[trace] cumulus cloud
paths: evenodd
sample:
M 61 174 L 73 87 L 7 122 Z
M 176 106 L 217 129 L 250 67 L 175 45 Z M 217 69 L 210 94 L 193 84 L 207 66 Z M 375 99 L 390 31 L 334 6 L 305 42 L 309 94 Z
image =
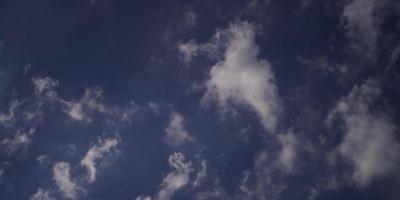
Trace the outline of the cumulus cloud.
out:
M 95 181 L 96 179 L 96 175 L 97 171 L 96 166 L 97 165 L 102 162 L 104 158 L 110 156 L 114 153 L 116 153 L 116 147 L 120 141 L 116 138 L 108 138 L 104 140 L 99 139 L 97 143 L 91 146 L 85 156 L 81 161 L 81 165 L 85 167 L 88 172 L 88 181 L 91 183 Z
M 328 122 L 332 121 L 335 116 L 339 116 L 344 122 L 345 134 L 341 143 L 338 148 L 340 153 L 353 167 L 353 179 L 358 185 L 365 186 L 374 178 L 392 174 L 398 170 L 400 162 L 400 145 L 396 138 L 395 133 L 397 128 L 390 117 L 382 111 L 377 111 L 373 109 L 373 105 L 377 102 L 382 92 L 378 82 L 371 79 L 366 81 L 363 85 L 354 87 L 347 97 L 343 97 L 338 103 L 328 118 Z
M 74 180 L 71 179 L 70 174 L 70 164 L 66 162 L 62 161 L 57 163 L 56 163 L 53 168 L 53 178 L 55 181 L 57 185 L 59 190 L 63 195 L 65 198 L 72 199 L 76 199 L 77 194 L 80 189 L 81 189 Z
M 56 199 L 52 197 L 50 191 L 41 189 L 42 188 L 38 188 L 37 192 L 30 197 L 29 200 L 54 200 Z
M 277 136 L 277 137 L 282 149 L 280 153 L 278 158 L 280 163 L 283 167 L 285 171 L 289 172 L 293 171 L 295 167 L 295 163 L 297 159 L 298 144 L 298 140 L 292 132 L 290 132 L 286 134 L 281 134 Z
M 207 90 L 204 96 L 204 101 L 208 102 L 216 100 L 221 108 L 226 111 L 229 108 L 230 104 L 243 105 L 247 106 L 257 113 L 263 126 L 270 131 L 274 131 L 278 120 L 279 108 L 279 98 L 277 92 L 277 88 L 271 66 L 268 61 L 258 58 L 259 49 L 255 42 L 255 26 L 246 22 L 231 23 L 228 29 L 217 35 L 227 37 L 219 40 L 226 43 L 226 49 L 222 59 L 213 66 L 209 74 L 209 79 L 206 83 Z
M 185 129 L 183 122 L 183 117 L 179 113 L 173 112 L 170 117 L 170 123 L 167 128 L 165 128 L 166 135 L 165 140 L 168 144 L 175 146 L 181 145 L 182 144 L 186 141 L 190 140 L 191 138 L 188 133 Z

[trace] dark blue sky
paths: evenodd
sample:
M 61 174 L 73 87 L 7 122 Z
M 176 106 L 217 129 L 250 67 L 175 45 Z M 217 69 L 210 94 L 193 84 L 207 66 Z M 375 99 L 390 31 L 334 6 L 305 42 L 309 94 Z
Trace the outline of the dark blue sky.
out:
M 182 199 L 247 199 L 251 200 L 306 199 L 400 199 L 400 131 L 400 4 L 394 0 L 353 0 L 349 1 L 309 0 L 184 1 L 174 0 L 161 1 L 59 0 L 26 1 L 22 0 L 0 0 L 0 199 L 14 200 L 93 199 L 167 200 Z

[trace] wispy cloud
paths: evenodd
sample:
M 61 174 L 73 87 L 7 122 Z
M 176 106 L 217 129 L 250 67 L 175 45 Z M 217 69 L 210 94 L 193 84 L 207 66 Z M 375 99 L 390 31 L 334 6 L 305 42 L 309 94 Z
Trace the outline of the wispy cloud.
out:
M 95 181 L 96 180 L 96 176 L 97 170 L 96 165 L 103 163 L 104 163 L 104 158 L 107 157 L 111 156 L 117 152 L 116 146 L 117 146 L 119 142 L 119 138 L 108 138 L 104 140 L 100 139 L 99 139 L 96 144 L 92 145 L 84 157 L 81 161 L 81 165 L 85 167 L 88 172 L 88 181 L 91 183 Z

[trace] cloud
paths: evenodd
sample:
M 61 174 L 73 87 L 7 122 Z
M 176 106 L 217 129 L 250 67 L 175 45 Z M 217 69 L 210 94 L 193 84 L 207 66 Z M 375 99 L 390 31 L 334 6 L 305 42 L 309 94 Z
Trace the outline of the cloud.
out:
M 57 93 L 53 90 L 59 86 L 59 81 L 51 78 L 49 77 L 36 77 L 31 79 L 33 80 L 35 94 L 39 97 L 44 98 L 51 101 L 54 101 L 58 99 Z
M 109 156 L 117 151 L 116 148 L 119 142 L 118 138 L 108 138 L 104 140 L 99 139 L 97 143 L 91 146 L 85 156 L 81 161 L 81 165 L 85 167 L 88 172 L 88 181 L 91 183 L 95 181 L 96 179 L 96 175 L 97 171 L 96 166 L 100 163 L 102 163 L 102 159 Z
M 30 197 L 29 200 L 54 200 L 56 199 L 52 197 L 50 191 L 41 189 L 42 188 L 38 188 L 37 192 Z
M 172 198 L 176 191 L 177 191 L 189 184 L 190 180 L 190 174 L 193 170 L 191 161 L 186 161 L 185 157 L 182 153 L 178 152 L 179 153 L 174 153 L 169 156 L 168 160 L 171 171 L 164 177 L 158 192 L 154 197 L 154 199 L 161 200 L 168 200 Z M 151 196 L 138 196 L 135 200 L 152 200 Z
M 337 104 L 335 108 L 330 114 L 327 120 L 330 122 L 337 116 L 344 121 L 344 126 L 345 134 L 341 143 L 338 148 L 340 153 L 353 167 L 353 180 L 359 185 L 364 186 L 368 184 L 372 179 L 387 175 L 392 174 L 398 170 L 400 162 L 400 145 L 396 138 L 395 133 L 397 128 L 390 117 L 382 111 L 376 111 L 372 108 L 377 102 L 382 92 L 377 81 L 369 79 L 363 85 L 354 87 L 347 97 L 343 97 Z
M 350 46 L 352 50 L 360 54 L 365 56 L 369 61 L 375 61 L 377 56 L 376 52 L 378 47 L 378 38 L 381 33 L 381 29 L 380 27 L 384 16 L 386 12 L 382 11 L 385 7 L 391 1 L 381 0 L 352 0 L 345 4 L 342 15 L 342 18 L 345 23 L 346 35 L 350 42 Z
M 197 187 L 201 185 L 204 179 L 207 175 L 207 162 L 206 160 L 202 160 L 201 163 L 201 170 L 199 171 L 198 172 L 195 179 L 193 183 L 193 187 Z
M 139 196 L 135 199 L 138 200 L 151 200 L 151 197 L 149 196 Z
M 163 181 L 161 185 L 161 188 L 157 195 L 157 199 L 160 200 L 168 200 L 173 196 L 176 191 L 186 186 L 188 183 L 190 179 L 189 175 L 192 170 L 191 166 L 191 162 L 186 162 L 185 160 L 185 156 L 181 153 L 174 153 L 169 157 L 168 161 L 170 166 L 173 170 L 164 177 Z
M 253 172 L 255 176 L 255 183 L 254 187 L 250 191 L 250 199 L 258 199 L 263 200 L 268 199 L 270 200 L 279 199 L 282 192 L 286 190 L 287 186 L 282 180 L 282 172 L 273 161 L 266 151 L 261 151 L 256 157 L 254 163 L 254 167 Z
M 86 88 L 84 93 L 81 99 L 74 101 L 69 101 L 61 100 L 61 102 L 63 102 L 65 106 L 63 110 L 66 113 L 73 119 L 79 121 L 83 121 L 90 122 L 91 120 L 89 113 L 90 112 L 96 111 L 102 113 L 106 113 L 107 111 L 105 107 L 99 100 L 102 96 L 103 91 L 99 88 L 98 87 L 94 88 Z
M 206 102 L 216 100 L 224 111 L 228 109 L 230 104 L 243 105 L 247 106 L 257 113 L 265 129 L 274 132 L 278 119 L 280 101 L 277 92 L 277 88 L 271 66 L 268 61 L 258 58 L 259 49 L 255 42 L 255 26 L 246 22 L 236 22 L 229 25 L 229 28 L 218 35 L 226 37 L 225 39 L 220 39 L 221 42 L 226 41 L 226 50 L 222 59 L 213 66 L 209 74 L 209 79 L 206 83 L 207 89 L 206 93 L 202 99 Z
M 184 23 L 185 23 L 187 27 L 195 27 L 197 24 L 197 19 L 198 17 L 194 9 L 190 8 L 186 8 L 188 9 L 185 9 L 183 14 L 184 16 Z
M 62 111 L 67 114 L 70 118 L 76 121 L 83 122 L 91 122 L 93 114 L 99 113 L 104 115 L 108 117 L 108 122 L 125 122 L 130 123 L 132 117 L 138 110 L 137 106 L 134 102 L 130 102 L 129 106 L 124 106 L 120 107 L 111 105 L 104 104 L 102 101 L 103 95 L 103 90 L 99 87 L 92 87 L 86 88 L 82 97 L 78 99 L 68 100 L 64 99 L 58 95 L 54 89 L 60 85 L 59 81 L 56 80 L 49 77 L 37 77 L 32 79 L 35 87 L 35 93 L 38 98 L 43 101 L 52 103 L 55 105 L 60 106 Z
M 185 129 L 183 122 L 183 117 L 179 113 L 173 112 L 170 117 L 170 123 L 167 128 L 165 128 L 166 135 L 165 140 L 169 145 L 177 146 L 182 144 L 186 141 L 191 140 L 191 138 Z
M 74 180 L 71 179 L 70 174 L 70 164 L 66 162 L 62 161 L 57 163 L 56 163 L 53 168 L 53 179 L 55 180 L 59 190 L 63 195 L 65 198 L 72 199 L 76 199 L 77 193 L 81 189 Z
M 295 167 L 295 163 L 297 159 L 298 144 L 299 142 L 298 140 L 292 132 L 288 132 L 290 133 L 277 135 L 278 140 L 282 148 L 278 158 L 280 163 L 283 167 L 285 171 L 289 172 L 293 171 Z
M 189 41 L 185 43 L 179 43 L 177 46 L 177 48 L 180 54 L 182 61 L 184 61 L 186 63 L 190 63 L 194 57 L 196 57 L 199 53 L 199 48 L 201 47 L 192 40 Z
M 11 154 L 20 149 L 21 149 L 25 150 L 32 141 L 32 137 L 35 131 L 36 130 L 32 128 L 28 130 L 27 131 L 20 128 L 14 136 L 13 138 L 7 138 L 2 141 L 0 143 L 3 148 L 5 148 L 5 151 L 9 154 Z
M 2 113 L 0 113 L 0 124 L 4 126 L 9 124 L 9 122 L 14 120 L 17 108 L 23 104 L 21 102 L 17 100 L 12 100 L 9 105 L 8 114 Z

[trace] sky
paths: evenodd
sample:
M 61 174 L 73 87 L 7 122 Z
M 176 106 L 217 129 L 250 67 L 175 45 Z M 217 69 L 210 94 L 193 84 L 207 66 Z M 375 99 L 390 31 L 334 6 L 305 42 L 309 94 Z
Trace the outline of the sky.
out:
M 0 0 L 0 199 L 9 200 L 115 200 L 290 200 L 294 199 L 315 200 L 345 200 L 400 199 L 400 42 L 400 2 L 393 0 L 171 0 L 156 1 L 102 0 Z

